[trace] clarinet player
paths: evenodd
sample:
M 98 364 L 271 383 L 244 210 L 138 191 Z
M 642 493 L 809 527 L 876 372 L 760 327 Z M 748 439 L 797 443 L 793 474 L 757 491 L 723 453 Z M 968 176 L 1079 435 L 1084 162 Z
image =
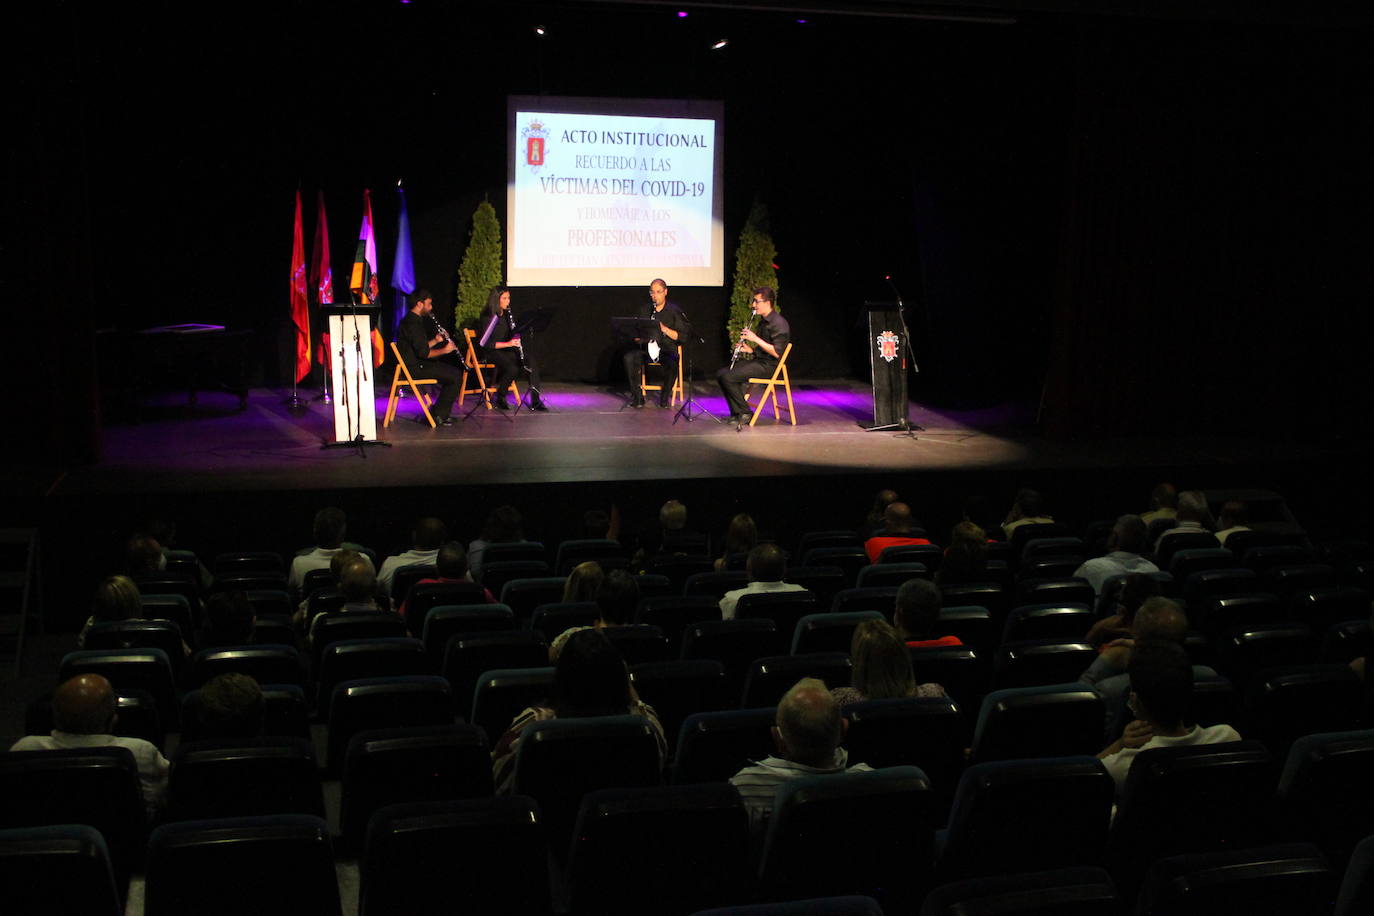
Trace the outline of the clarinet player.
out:
M 745 381 L 751 377 L 766 377 L 772 374 L 790 339 L 790 329 L 788 323 L 774 307 L 774 291 L 768 287 L 760 287 L 753 290 L 751 308 L 758 319 L 757 330 L 746 326 L 736 347 L 736 358 L 732 366 L 719 370 L 717 376 L 719 385 L 727 401 L 730 412 L 730 421 L 740 426 L 748 423 L 751 413 L 744 396 Z
M 451 426 L 455 423 L 449 414 L 460 387 L 461 371 L 442 358 L 458 349 L 455 344 L 433 318 L 433 300 L 428 290 L 418 289 L 411 295 L 409 312 L 398 324 L 396 330 L 396 345 L 412 377 L 425 377 L 439 379 L 441 390 L 432 414 L 436 422 L 444 426 Z M 433 337 L 427 329 L 431 323 L 438 329 Z
M 530 389 L 530 408 L 535 411 L 547 411 L 540 394 L 541 384 L 539 371 L 533 354 L 524 350 L 521 339 L 515 332 L 515 319 L 510 309 L 511 293 L 508 287 L 496 286 L 489 295 L 483 321 L 483 329 L 479 342 L 486 356 L 496 367 L 494 406 L 501 410 L 510 410 L 507 394 L 510 384 L 517 379 L 522 368 L 528 371 Z

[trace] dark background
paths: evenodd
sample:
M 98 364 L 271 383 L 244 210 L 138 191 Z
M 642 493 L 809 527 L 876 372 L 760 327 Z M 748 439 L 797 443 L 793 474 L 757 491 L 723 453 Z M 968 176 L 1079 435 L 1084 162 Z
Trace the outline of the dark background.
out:
M 1039 401 L 1044 432 L 1059 437 L 1214 431 L 1348 438 L 1368 431 L 1374 190 L 1369 14 L 1326 6 L 1319 22 L 1287 2 L 1264 5 L 1265 21 L 1250 21 L 1244 4 L 1161 4 L 1154 18 L 1075 11 L 1076 3 L 828 4 L 830 12 L 739 11 L 646 3 L 411 3 L 95 6 L 59 3 L 25 11 L 13 21 L 4 261 L 18 334 L 9 370 L 9 409 L 36 461 L 63 465 L 92 460 L 100 449 L 96 330 L 203 320 L 255 331 L 254 383 L 289 384 L 288 284 L 292 193 L 303 190 L 308 253 L 317 188 L 327 196 L 336 294 L 344 294 L 364 188 L 372 188 L 383 288 L 394 252 L 396 179 L 407 188 L 419 281 L 450 307 L 473 209 L 485 195 L 504 219 L 506 95 L 531 94 L 722 99 L 725 105 L 727 287 L 672 291 L 709 335 L 698 368 L 718 366 L 736 236 L 755 196 L 770 207 L 784 309 L 797 339 L 796 378 L 864 377 L 859 304 L 889 295 L 881 277 L 891 273 L 907 298 L 921 371 L 912 393 L 926 404 L 960 406 Z M 517 289 L 516 307 L 557 306 L 558 335 L 537 344 L 549 377 L 615 382 L 603 321 L 645 301 L 643 289 Z M 906 15 L 930 11 L 997 16 L 996 21 L 942 21 Z

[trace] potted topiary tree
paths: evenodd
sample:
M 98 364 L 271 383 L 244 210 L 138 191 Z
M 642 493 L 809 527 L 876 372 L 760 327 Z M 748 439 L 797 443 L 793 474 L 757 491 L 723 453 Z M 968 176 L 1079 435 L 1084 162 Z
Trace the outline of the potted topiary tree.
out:
M 774 263 L 777 252 L 770 233 L 767 207 L 755 199 L 746 223 L 740 234 L 737 252 L 730 312 L 727 328 L 727 352 L 732 351 L 751 315 L 750 306 L 753 289 L 762 286 L 771 287 L 777 296 L 778 285 L 777 272 Z M 781 309 L 775 298 L 774 307 Z
M 474 212 L 469 242 L 458 270 L 457 301 L 454 314 L 455 330 L 474 324 L 485 306 L 490 291 L 503 282 L 503 264 L 501 244 L 501 233 L 495 210 L 485 198 Z

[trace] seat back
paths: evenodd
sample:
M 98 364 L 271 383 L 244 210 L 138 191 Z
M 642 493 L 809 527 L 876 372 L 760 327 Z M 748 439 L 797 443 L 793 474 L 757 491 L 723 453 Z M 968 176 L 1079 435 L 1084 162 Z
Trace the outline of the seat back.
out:
M 1083 642 L 1066 642 L 1051 639 L 1047 640 L 1028 640 L 1002 644 L 994 655 L 991 688 L 995 690 L 1010 688 L 1072 683 L 1092 664 L 1098 653 L 1092 646 Z
M 835 595 L 852 584 L 853 580 L 841 567 L 833 565 L 810 565 L 788 568 L 782 580 L 802 587 L 816 596 L 818 606 L 817 610 L 823 610 L 830 607 Z
M 97 623 L 86 630 L 83 645 L 84 649 L 97 650 L 161 649 L 168 659 L 175 682 L 181 682 L 184 670 L 183 637 L 180 626 L 173 621 L 160 619 L 132 619 Z
M 784 694 L 801 679 L 809 677 L 819 678 L 831 689 L 849 685 L 852 668 L 851 659 L 847 653 L 814 653 L 806 655 L 777 656 L 755 659 L 746 678 L 740 709 L 756 708 L 777 705 Z
M 451 640 L 458 634 L 468 636 L 480 633 L 499 633 L 516 631 L 517 622 L 512 609 L 503 604 L 481 604 L 477 605 L 438 605 L 431 608 L 423 620 L 421 632 L 426 652 L 434 663 L 441 662 Z
M 535 574 L 511 579 L 498 591 L 492 590 L 499 595 L 501 603 L 510 607 L 517 621 L 523 624 L 531 619 L 536 608 L 542 605 L 561 602 L 567 576 L 551 576 Z
M 934 793 L 936 810 L 942 824 L 962 771 L 970 728 L 958 704 L 947 698 L 901 698 L 863 701 L 845 706 L 843 712 L 849 723 L 844 740 L 851 764 L 862 762 L 872 767 L 917 766 L 928 776 Z
M 286 572 L 286 567 L 279 553 L 267 551 L 241 551 L 239 552 L 226 552 L 217 554 L 212 565 L 212 570 L 216 576 L 253 572 Z
M 533 667 L 522 669 L 495 669 L 484 672 L 477 678 L 472 700 L 471 723 L 480 727 L 487 733 L 490 745 L 497 744 L 513 720 L 523 709 L 539 704 L 551 705 L 552 700 L 554 667 Z
M 967 710 L 977 710 L 987 690 L 989 667 L 985 659 L 968 646 L 939 646 L 933 647 L 908 648 L 916 683 L 935 683 L 943 688 L 946 694 Z
M 621 626 L 611 626 L 603 628 L 603 633 L 630 666 L 654 662 L 667 662 L 672 658 L 676 658 L 676 654 L 670 653 L 670 643 L 665 633 L 658 627 L 645 624 L 632 624 Z
M 1096 753 L 1103 743 L 1105 708 L 1103 702 L 1091 689 L 1081 685 L 1062 684 L 1048 686 L 1004 689 L 995 691 L 984 698 L 975 728 L 972 747 L 972 760 L 976 762 L 1035 757 L 1060 757 Z
M 293 913 L 302 916 L 340 916 L 340 903 L 329 828 L 321 818 L 304 815 L 277 815 L 165 824 L 155 830 L 149 840 L 144 912 L 150 916 L 173 916 L 186 913 L 211 914 L 215 916 L 256 912 Z
M 892 617 L 895 607 L 896 595 L 900 586 L 892 585 L 879 586 L 867 585 L 858 587 L 841 589 L 834 597 L 828 609 L 833 613 L 876 612 L 888 619 Z
M 45 751 L 13 751 L 0 754 L 0 778 L 10 797 L 0 809 L 0 828 L 21 828 L 76 824 L 91 826 L 101 834 L 108 848 L 118 887 L 125 888 L 131 871 L 141 866 L 147 834 L 146 810 L 136 763 L 131 752 L 124 747 L 95 747 Z
M 654 901 L 657 912 L 689 914 L 707 906 L 728 904 L 740 900 L 748 883 L 748 818 L 736 790 L 722 782 L 685 786 L 601 789 L 583 797 L 569 856 L 567 890 L 571 912 L 618 914 L 643 913 L 645 901 Z M 643 855 L 644 838 L 654 837 L 653 855 Z M 636 868 L 625 868 L 627 862 L 637 862 Z
M 390 612 L 348 612 L 329 615 L 315 620 L 311 630 L 314 666 L 319 669 L 325 652 L 333 642 L 405 636 L 405 625 L 400 616 Z
M 964 644 L 990 656 L 1000 641 L 1001 630 L 995 625 L 991 612 L 987 608 L 979 606 L 947 606 L 941 609 L 936 629 L 939 636 L 955 636 Z
M 335 686 L 331 699 L 328 723 L 328 744 L 326 767 L 330 773 L 336 774 L 340 771 L 348 744 L 354 734 L 371 729 L 454 724 L 452 693 L 445 678 L 433 675 L 409 675 L 345 681 Z
M 593 600 L 583 602 L 560 602 L 543 604 L 534 609 L 530 622 L 530 629 L 540 633 L 550 645 L 562 633 L 569 628 L 593 625 L 600 617 L 599 607 Z
M 316 709 L 320 719 L 328 720 L 329 705 L 334 687 L 342 682 L 364 679 L 429 673 L 429 667 L 423 643 L 418 639 L 397 636 L 368 639 L 342 640 L 331 643 L 322 653 L 316 677 L 317 683 Z
M 662 763 L 658 742 L 649 723 L 641 717 L 628 715 L 550 720 L 533 723 L 526 728 L 517 747 L 514 768 L 514 792 L 537 799 L 548 831 L 551 852 L 559 861 L 565 859 L 575 820 L 583 795 L 596 789 L 660 785 Z
M 795 655 L 819 652 L 850 652 L 854 632 L 865 620 L 884 620 L 884 615 L 877 610 L 845 613 L 823 613 L 806 615 L 797 623 L 791 645 L 791 653 Z
M 116 888 L 108 847 L 98 830 L 86 825 L 68 824 L 53 826 L 0 830 L 0 882 L 5 889 L 6 909 L 15 913 L 88 914 L 95 916 L 121 916 L 125 911 L 122 888 Z
M 693 573 L 684 580 L 683 595 L 687 597 L 708 596 L 718 601 L 726 592 L 745 587 L 749 582 L 747 573 L 742 571 L 711 571 Z
M 1089 603 L 1050 603 L 1025 605 L 1013 609 L 1008 615 L 1003 632 L 1002 641 L 1006 643 L 1030 640 L 1082 640 L 1095 620 Z
M 954 802 L 939 867 L 942 880 L 1021 872 L 1031 872 L 1082 864 L 1099 864 L 1106 844 L 1115 790 L 1114 780 L 1098 758 L 1086 756 L 1005 760 L 976 764 L 963 773 Z M 1022 824 L 1037 824 L 1035 840 L 1028 843 Z
M 403 566 L 393 571 L 390 595 L 394 607 L 399 608 L 407 599 L 416 583 L 423 579 L 438 577 L 438 571 L 434 564 L 421 563 Z
M 481 581 L 484 586 L 503 603 L 510 605 L 522 619 L 526 619 L 528 615 L 521 613 L 526 607 L 532 612 L 534 606 L 552 601 L 561 600 L 563 586 L 560 581 L 555 596 L 548 589 L 540 593 L 546 597 L 528 604 L 528 596 L 513 601 L 504 591 L 507 583 L 522 579 L 560 578 L 549 575 L 551 571 L 547 562 L 535 560 L 511 560 L 492 563 L 483 563 Z
M 781 634 L 773 621 L 765 619 L 733 619 L 705 621 L 689 625 L 684 633 L 682 655 L 683 659 L 709 658 L 719 660 L 724 666 L 728 690 L 735 696 L 740 695 L 746 678 L 755 660 L 776 654 L 783 649 Z
M 479 677 L 487 671 L 503 669 L 542 668 L 548 665 L 548 646 L 540 633 L 524 630 L 509 630 L 487 633 L 459 633 L 451 637 L 444 655 L 442 673 L 451 685 L 456 713 L 465 718 L 472 714 L 474 693 Z
M 1247 849 L 1219 851 L 1167 857 L 1152 865 L 1141 889 L 1137 913 L 1143 916 L 1208 916 L 1219 912 L 1328 913 L 1338 876 L 1319 849 L 1311 844 L 1301 843 Z
M 790 637 L 795 633 L 796 625 L 804 615 L 826 610 L 819 605 L 816 594 L 806 591 L 789 592 L 767 592 L 742 595 L 735 606 L 735 619 L 768 619 L 774 622 L 786 645 L 790 645 Z
M 725 781 L 752 762 L 763 759 L 776 751 L 771 734 L 776 714 L 775 708 L 766 708 L 693 713 L 687 717 L 678 733 L 671 782 L 679 785 L 684 784 Z
M 710 658 L 639 663 L 631 666 L 631 680 L 641 699 L 652 707 L 658 716 L 669 744 L 670 754 L 684 719 L 695 713 L 723 709 L 733 704 L 734 694 L 729 693 L 723 664 Z
M 413 630 L 424 622 L 431 609 L 440 606 L 482 605 L 486 603 L 485 589 L 476 582 L 454 582 L 452 583 L 428 583 L 414 585 L 406 601 L 406 617 L 408 624 Z
M 168 821 L 283 814 L 308 814 L 323 818 L 325 810 L 318 767 L 312 746 L 304 740 L 276 737 L 204 740 L 179 745 L 173 756 L 166 817 Z
M 856 579 L 856 587 L 899 587 L 911 578 L 932 579 L 932 572 L 923 562 L 893 562 L 870 565 L 861 568 Z
M 1362 681 L 1346 664 L 1319 664 L 1268 670 L 1258 675 L 1247 696 L 1242 734 L 1262 742 L 1276 758 L 1285 758 L 1292 743 L 1305 734 L 1351 731 L 1359 725 L 1364 690 Z
M 532 798 L 518 796 L 451 801 L 436 801 L 391 805 L 377 811 L 369 824 L 360 869 L 360 916 L 430 912 L 438 900 L 455 912 L 470 913 L 530 914 L 534 916 L 551 913 L 545 832 L 539 807 Z M 461 863 L 464 872 L 481 878 L 477 880 L 454 881 L 455 863 Z
M 801 567 L 816 567 L 833 566 L 841 569 L 845 587 L 851 587 L 855 584 L 860 570 L 870 564 L 867 555 L 862 547 L 849 547 L 834 546 L 810 548 L 802 557 Z
M 305 661 L 293 646 L 270 644 L 219 648 L 202 650 L 192 657 L 188 685 L 197 688 L 215 676 L 228 673 L 240 673 L 252 677 L 260 684 L 294 684 L 304 686 L 307 677 Z
M 931 885 L 934 816 L 929 781 L 917 767 L 895 767 L 881 770 L 799 778 L 787 781 L 778 790 L 763 845 L 759 879 L 768 893 L 798 897 L 858 893 L 878 898 L 886 912 L 904 912 L 916 905 Z M 838 836 L 884 836 L 884 841 L 867 847 L 865 853 L 835 868 L 832 845 Z M 890 830 L 892 824 L 901 824 L 901 830 Z
M 696 622 L 721 621 L 721 612 L 718 600 L 709 596 L 691 596 L 662 595 L 641 598 L 637 614 L 637 623 L 659 627 L 669 641 L 670 657 L 678 657 L 682 654 L 683 640 L 685 629 Z
M 340 819 L 345 848 L 357 852 L 361 849 L 370 817 L 383 807 L 400 803 L 490 797 L 494 791 L 488 741 L 484 732 L 474 725 L 444 725 L 410 728 L 369 730 L 355 734 L 348 745 L 343 771 Z
M 1095 916 L 1120 910 L 1120 901 L 1109 873 L 1103 868 L 1084 866 L 1057 870 L 968 879 L 940 885 L 928 895 L 921 911 L 924 916 L 1032 916 L 1051 913 L 1057 916 Z
M 1368 777 L 1374 764 L 1374 729 L 1332 733 L 1310 734 L 1299 738 L 1291 745 L 1278 787 L 1277 796 L 1284 835 L 1318 844 L 1336 868 L 1344 868 L 1356 846 L 1364 836 L 1374 833 L 1374 793 Z

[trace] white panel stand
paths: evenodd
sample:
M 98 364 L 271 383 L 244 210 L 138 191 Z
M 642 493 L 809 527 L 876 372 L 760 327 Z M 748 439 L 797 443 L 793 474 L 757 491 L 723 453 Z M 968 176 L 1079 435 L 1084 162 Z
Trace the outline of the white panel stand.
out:
M 325 443 L 325 448 L 356 447 L 365 456 L 364 446 L 391 446 L 376 439 L 376 405 L 374 393 L 370 316 L 376 309 L 360 308 L 356 312 L 335 308 L 329 316 L 330 340 L 332 359 L 334 441 Z

